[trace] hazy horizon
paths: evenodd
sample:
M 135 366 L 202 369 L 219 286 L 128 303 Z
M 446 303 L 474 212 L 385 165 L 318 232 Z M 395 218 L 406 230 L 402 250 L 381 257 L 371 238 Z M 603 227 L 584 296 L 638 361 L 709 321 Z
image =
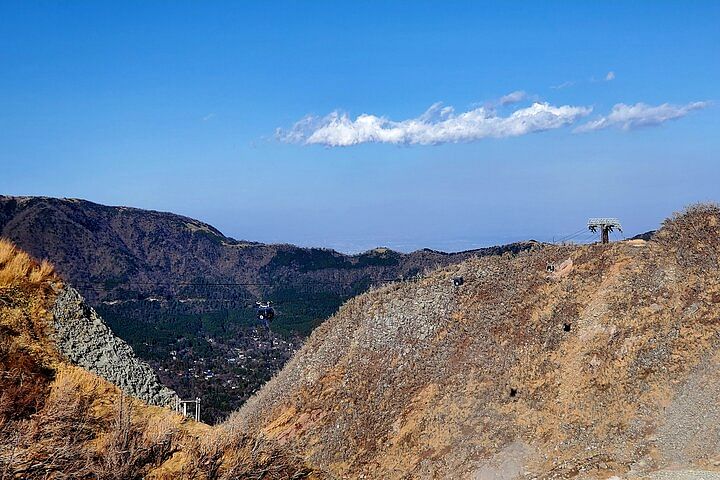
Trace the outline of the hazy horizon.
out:
M 720 2 L 672 3 L 547 2 L 513 5 L 503 2 L 461 2 L 446 4 L 420 1 L 377 3 L 324 2 L 102 3 L 7 2 L 0 5 L 3 74 L 0 78 L 0 193 L 84 198 L 99 203 L 175 212 L 205 221 L 232 238 L 334 248 L 349 253 L 384 245 L 402 251 L 424 248 L 454 251 L 532 238 L 543 242 L 575 232 L 592 216 L 618 216 L 629 236 L 656 228 L 664 218 L 694 202 L 719 200 L 720 117 L 716 103 L 720 95 Z

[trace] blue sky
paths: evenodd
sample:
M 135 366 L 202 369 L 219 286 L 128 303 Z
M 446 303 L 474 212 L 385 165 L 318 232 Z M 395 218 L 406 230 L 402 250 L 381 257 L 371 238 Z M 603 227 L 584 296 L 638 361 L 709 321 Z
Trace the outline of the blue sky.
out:
M 528 238 L 546 240 L 579 230 L 590 216 L 619 216 L 628 234 L 647 230 L 684 205 L 697 201 L 720 200 L 720 27 L 720 2 L 393 2 L 3 2 L 0 10 L 0 193 L 84 198 L 101 203 L 172 211 L 205 220 L 234 238 L 324 246 L 355 252 L 381 244 L 403 250 L 427 247 L 455 250 Z M 437 101 L 454 111 L 422 116 Z M 514 92 L 516 101 L 502 105 L 500 99 Z

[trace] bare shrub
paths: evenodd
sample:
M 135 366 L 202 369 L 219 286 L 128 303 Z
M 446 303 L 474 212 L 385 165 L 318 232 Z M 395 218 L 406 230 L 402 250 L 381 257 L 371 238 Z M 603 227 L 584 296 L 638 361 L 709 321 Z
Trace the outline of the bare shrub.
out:
M 703 203 L 690 206 L 664 221 L 656 236 L 657 241 L 671 252 L 682 266 L 703 269 L 720 269 L 720 206 L 712 203 Z
M 73 378 L 61 374 L 54 384 L 43 409 L 26 421 L 14 422 L 13 427 L 17 433 L 12 447 L 14 453 L 8 460 L 5 468 L 9 476 L 17 478 L 88 478 L 92 476 L 92 453 L 87 447 L 88 442 L 94 438 L 94 431 L 97 427 L 97 420 L 93 418 L 90 412 L 91 400 L 88 395 L 76 395 L 77 385 Z
M 210 480 L 231 480 L 235 479 L 266 480 L 304 479 L 309 477 L 311 472 L 300 458 L 293 456 L 282 450 L 267 440 L 221 430 L 216 430 L 187 451 L 190 457 L 182 472 L 182 477 Z
M 35 413 L 41 408 L 49 389 L 50 373 L 29 354 L 23 350 L 14 349 L 8 346 L 6 342 L 2 342 L 2 336 L 0 333 L 0 418 L 10 422 L 26 418 Z
M 241 435 L 233 438 L 225 447 L 227 453 L 220 477 L 221 480 L 229 480 L 238 478 L 275 480 L 288 479 L 302 479 L 310 477 L 311 470 L 305 467 L 301 459 L 290 455 L 269 442 L 260 438 Z
M 225 441 L 216 434 L 212 434 L 198 442 L 192 442 L 188 450 L 189 460 L 185 463 L 181 472 L 181 478 L 207 479 L 207 480 L 220 478 L 219 474 L 224 454 Z
M 123 480 L 128 479 L 141 479 L 149 468 L 160 465 L 174 453 L 173 441 L 176 431 L 167 422 L 159 421 L 150 422 L 147 418 L 133 415 L 134 411 L 132 400 L 122 394 L 118 394 L 115 404 L 115 415 L 109 431 L 104 438 L 104 444 L 99 450 L 99 460 L 96 473 L 99 478 Z

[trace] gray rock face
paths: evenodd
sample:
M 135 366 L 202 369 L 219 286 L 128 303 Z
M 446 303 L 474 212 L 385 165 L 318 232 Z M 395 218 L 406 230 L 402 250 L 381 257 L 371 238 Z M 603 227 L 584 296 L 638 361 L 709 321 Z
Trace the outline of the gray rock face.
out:
M 127 394 L 153 405 L 172 406 L 178 398 L 174 391 L 163 386 L 150 366 L 136 357 L 131 347 L 125 342 L 114 335 L 94 309 L 87 305 L 81 295 L 74 288 L 66 287 L 58 296 L 53 310 L 55 333 L 55 339 L 61 352 L 75 365 L 82 367 L 116 385 Z

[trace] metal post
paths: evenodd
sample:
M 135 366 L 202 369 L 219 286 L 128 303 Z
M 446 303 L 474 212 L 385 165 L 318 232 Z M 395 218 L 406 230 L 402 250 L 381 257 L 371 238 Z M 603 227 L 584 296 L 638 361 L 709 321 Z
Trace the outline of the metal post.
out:
M 599 228 L 601 235 L 601 242 L 605 244 L 609 243 L 609 234 L 616 229 L 622 232 L 622 228 L 618 219 L 614 218 L 592 218 L 588 220 L 588 227 L 591 232 L 595 233 Z

